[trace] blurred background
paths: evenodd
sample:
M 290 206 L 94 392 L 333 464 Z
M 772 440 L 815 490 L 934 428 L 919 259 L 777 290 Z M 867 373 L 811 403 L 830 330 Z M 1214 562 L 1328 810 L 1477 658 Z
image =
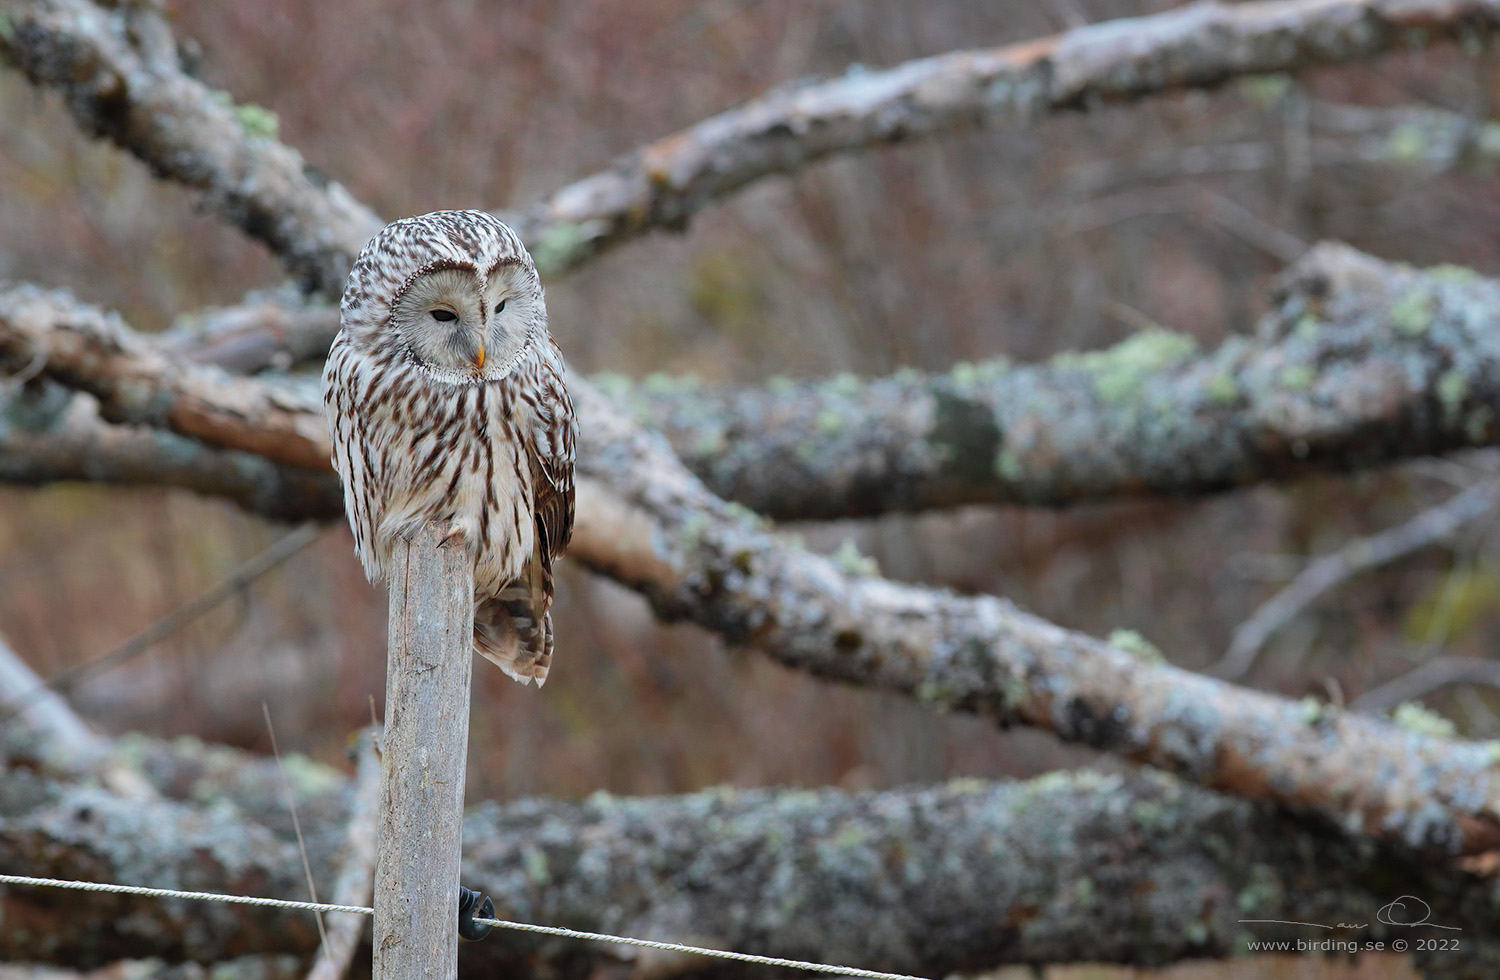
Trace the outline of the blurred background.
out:
M 547 284 L 553 333 L 578 371 L 690 374 L 725 386 L 849 371 L 866 376 L 1001 355 L 1024 361 L 1113 344 L 1154 323 L 1192 335 L 1206 347 L 1255 328 L 1268 279 L 1317 239 L 1338 238 L 1384 258 L 1500 271 L 1500 202 L 1486 120 L 1497 77 L 1490 53 L 1447 47 L 1299 77 L 1266 77 L 1129 106 L 862 153 L 761 183 L 702 214 L 683 235 L 657 234 Z M 1133 0 L 717 0 L 518 0 L 502 5 L 459 0 L 263 0 L 259 4 L 169 3 L 207 82 L 275 113 L 281 138 L 388 218 L 446 207 L 517 208 L 635 147 L 794 79 L 1043 36 L 1079 24 L 1166 8 Z M 829 685 L 720 644 L 692 626 L 659 627 L 636 595 L 564 565 L 559 584 L 558 656 L 544 692 L 521 688 L 483 664 L 476 668 L 469 799 L 685 791 L 716 784 L 882 787 L 960 777 L 1026 776 L 1062 765 L 1114 763 L 1031 732 L 1004 732 L 897 697 Z M 1132 502 L 1054 511 L 993 508 L 794 528 L 817 550 L 853 542 L 891 577 L 1003 595 L 1056 622 L 1099 635 L 1132 628 L 1188 668 L 1216 662 L 1238 624 L 1315 556 L 1403 521 L 1492 470 L 1487 455 L 1185 501 Z M 362 578 L 346 528 L 336 525 L 313 546 L 123 668 L 97 675 L 75 692 L 80 712 L 103 731 L 187 735 L 268 751 L 261 702 L 270 707 L 281 746 L 343 767 L 346 740 L 383 698 L 385 597 Z M 119 151 L 81 137 L 55 97 L 37 93 L 13 70 L 0 77 L 0 277 L 67 287 L 149 332 L 283 281 L 270 255 Z M 0 633 L 44 676 L 101 655 L 192 597 L 289 531 L 182 491 L 0 487 Z M 1246 680 L 1295 697 L 1353 698 L 1441 653 L 1485 657 L 1500 633 L 1500 551 L 1493 525 L 1486 524 L 1354 580 L 1275 635 Z M 1453 686 L 1424 699 L 1473 737 L 1500 736 L 1500 703 L 1483 690 Z

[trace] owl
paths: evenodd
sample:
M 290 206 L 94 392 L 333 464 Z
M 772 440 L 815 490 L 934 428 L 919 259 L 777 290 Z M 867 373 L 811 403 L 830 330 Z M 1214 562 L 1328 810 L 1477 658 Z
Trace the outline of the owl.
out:
M 390 576 L 394 542 L 430 521 L 446 521 L 474 560 L 474 643 L 477 651 L 519 682 L 544 683 L 552 655 L 553 562 L 566 548 L 573 528 L 576 422 L 561 355 L 549 334 L 543 292 L 534 262 L 514 231 L 488 213 L 446 210 L 394 221 L 366 245 L 353 265 L 341 303 L 341 326 L 323 372 L 324 398 L 334 457 L 359 558 L 372 581 Z

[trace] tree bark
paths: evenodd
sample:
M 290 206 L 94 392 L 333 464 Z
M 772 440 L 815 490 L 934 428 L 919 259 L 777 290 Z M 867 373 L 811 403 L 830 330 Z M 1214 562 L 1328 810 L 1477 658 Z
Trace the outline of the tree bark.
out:
M 1270 800 L 1413 849 L 1465 855 L 1500 845 L 1500 787 L 1494 747 L 1423 736 L 1317 704 L 1289 702 L 1151 662 L 1029 615 L 1004 600 L 895 583 L 842 568 L 768 532 L 754 515 L 717 497 L 686 471 L 664 442 L 621 413 L 593 386 L 578 380 L 573 386 L 580 422 L 578 521 L 570 556 L 644 593 L 662 617 L 692 620 L 734 643 L 758 647 L 786 665 L 832 679 L 906 693 L 941 708 L 974 712 L 1003 725 L 1026 724 L 1250 798 Z M 1447 435 L 1482 443 L 1495 437 L 1496 346 L 1480 294 L 1500 287 L 1453 272 L 1406 280 L 1380 321 L 1324 324 L 1318 311 L 1339 293 L 1340 278 L 1380 280 L 1391 268 L 1335 249 L 1349 263 L 1312 263 L 1292 276 L 1308 305 L 1285 350 L 1358 352 L 1378 366 L 1368 377 L 1331 368 L 1321 375 L 1271 357 L 1232 382 L 1238 391 L 1265 391 L 1259 413 L 1283 426 L 1290 458 L 1320 457 L 1347 412 L 1364 413 L 1374 424 L 1352 432 L 1356 457 L 1393 428 L 1404 433 L 1401 451 L 1433 452 Z M 6 318 L 0 308 L 0 352 L 25 366 L 45 354 L 40 370 L 161 425 L 173 422 L 178 399 L 192 399 L 195 417 L 230 420 L 194 433 L 257 449 L 273 441 L 283 457 L 328 459 L 326 434 L 315 398 L 148 352 L 117 322 L 70 315 L 58 331 L 40 314 Z M 1143 407 L 1151 404 L 1158 361 L 1095 374 L 1094 389 L 1132 391 Z M 1175 434 L 1177 415 L 1151 413 L 1138 430 Z
M 384 223 L 340 185 L 314 169 L 299 154 L 256 123 L 255 107 L 236 106 L 184 70 L 162 6 L 154 1 L 103 6 L 84 0 L 5 0 L 6 31 L 0 33 L 0 51 L 36 85 L 58 89 L 82 131 L 109 140 L 144 161 L 157 175 L 195 190 L 205 207 L 267 245 L 304 287 L 337 297 L 358 250 Z
M 1362 470 L 1397 459 L 1489 445 L 1500 439 L 1500 350 L 1493 342 L 1493 321 L 1500 308 L 1500 284 L 1450 266 L 1424 270 L 1378 260 L 1341 245 L 1324 243 L 1284 273 L 1276 288 L 1277 306 L 1254 338 L 1238 337 L 1204 354 L 1188 336 L 1150 330 L 1105 351 L 1062 354 L 1040 365 L 962 364 L 939 376 L 907 371 L 868 382 L 847 376 L 820 382 L 735 390 L 613 379 L 605 387 L 643 420 L 661 428 L 685 463 L 717 493 L 766 515 L 786 519 L 827 519 L 984 503 L 1057 506 L 1146 495 L 1193 496 L 1318 472 Z
M 1101 22 L 1049 37 L 988 49 L 954 52 L 874 71 L 857 66 L 838 79 L 796 82 L 617 158 L 610 168 L 563 188 L 514 217 L 518 229 L 557 272 L 654 228 L 682 228 L 701 207 L 768 175 L 794 171 L 827 156 L 1006 122 L 1031 122 L 1050 115 L 1141 99 L 1186 88 L 1213 88 L 1235 77 L 1299 70 L 1369 58 L 1407 44 L 1428 44 L 1500 25 L 1500 6 L 1484 0 L 1450 2 L 1375 0 L 1286 0 L 1260 3 L 1196 3 L 1152 15 Z
M 1105 351 L 1062 355 L 1040 365 L 966 364 L 936 375 L 907 372 L 872 381 L 845 376 L 820 382 L 717 391 L 688 383 L 599 378 L 614 403 L 595 402 L 603 414 L 621 410 L 661 428 L 685 463 L 718 494 L 776 518 L 807 520 L 988 503 L 1058 506 L 1147 495 L 1192 496 L 1321 472 L 1359 470 L 1398 460 L 1500 443 L 1500 352 L 1491 341 L 1493 317 L 1500 311 L 1500 283 L 1453 267 L 1418 270 L 1324 243 L 1287 271 L 1278 284 L 1276 308 L 1256 338 L 1236 338 L 1205 354 L 1183 335 L 1147 332 Z M 207 449 L 157 431 L 100 426 L 90 411 L 45 388 L 0 401 L 0 479 L 23 483 L 63 479 L 168 483 L 228 497 L 256 512 L 286 518 L 334 516 L 342 507 L 328 473 L 326 440 L 312 389 L 247 381 L 164 354 L 103 314 L 62 294 L 20 286 L 0 290 L 0 356 L 18 372 L 29 368 L 97 394 L 114 420 L 162 425 L 225 448 Z M 234 449 L 310 464 L 283 467 Z
M 104 420 L 154 426 L 194 438 L 210 445 L 239 449 L 302 468 L 325 470 L 331 465 L 328 436 L 315 393 L 257 379 L 236 378 L 215 367 L 189 364 L 168 354 L 128 327 L 118 316 L 81 303 L 62 290 L 50 292 L 23 285 L 0 290 L 0 360 L 22 374 L 36 367 L 61 384 L 95 395 Z
M 1246 939 L 1308 936 L 1295 928 L 1242 923 L 1243 918 L 1370 924 L 1340 938 L 1462 937 L 1465 953 L 1431 955 L 1432 976 L 1492 976 L 1500 955 L 1491 925 L 1500 910 L 1485 883 L 1441 862 L 1425 862 L 1158 774 L 1108 775 L 1083 772 L 1000 786 L 960 780 L 941 787 L 850 794 L 837 791 L 716 790 L 679 797 L 634 800 L 597 794 L 584 804 L 537 800 L 477 806 L 464 821 L 464 877 L 493 897 L 500 917 L 930 976 L 1017 963 L 1100 961 L 1149 965 L 1246 952 Z M 13 769 L 0 784 L 0 865 L 37 874 L 299 898 L 306 895 L 294 841 L 257 825 L 223 802 L 207 809 L 168 800 L 144 804 L 85 787 L 49 782 Z M 88 967 L 121 958 L 216 961 L 248 952 L 311 955 L 318 937 L 310 914 L 9 887 L 0 894 L 0 959 Z M 524 972 L 549 980 L 580 980 L 625 965 L 638 977 L 771 975 L 751 967 L 499 930 L 459 954 L 462 973 Z M 334 873 L 343 814 L 318 808 L 305 821 L 314 875 L 327 882 Z M 1404 893 L 1431 905 L 1430 922 L 1459 927 L 1461 934 L 1382 924 L 1376 911 Z
M 893 583 L 803 551 L 759 526 L 752 515 L 715 497 L 682 468 L 661 440 L 597 404 L 604 398 L 590 386 L 574 386 L 580 417 L 594 420 L 581 429 L 578 522 L 570 555 L 646 595 L 662 618 L 692 620 L 736 644 L 758 647 L 782 663 L 818 676 L 905 693 L 936 707 L 980 714 L 1003 726 L 1023 724 L 1177 773 L 1205 785 L 1315 813 L 1352 831 L 1420 849 L 1470 854 L 1500 845 L 1500 783 L 1493 746 L 1424 737 L 1323 705 L 1295 702 L 1226 684 L 1124 651 L 1030 615 L 1003 599 Z
M 794 83 L 648 145 L 507 218 L 513 222 L 546 272 L 555 274 L 652 229 L 681 227 L 703 206 L 766 176 L 789 172 L 830 155 L 954 132 L 1002 121 L 1022 121 L 1190 88 L 1212 88 L 1233 78 L 1344 63 L 1493 29 L 1500 21 L 1498 0 L 1270 0 L 1237 4 L 1199 3 L 1149 16 L 1102 22 L 1026 43 L 936 56 L 877 71 L 853 70 L 838 79 Z M 307 289 L 337 298 L 354 256 L 382 224 L 375 215 L 255 122 L 268 113 L 226 104 L 207 87 L 181 70 L 167 22 L 154 3 L 129 4 L 107 10 L 86 0 L 6 0 L 9 31 L 0 33 L 0 49 L 36 84 L 60 90 L 80 127 L 135 154 L 161 175 L 198 191 L 206 206 L 270 247 Z
M 11 393 L 0 392 L 0 481 L 22 485 L 40 485 L 61 481 L 81 481 L 120 486 L 172 486 L 227 500 L 245 511 L 281 521 L 336 518 L 344 512 L 339 482 L 330 465 L 316 470 L 280 463 L 248 450 L 216 448 L 169 430 L 131 424 L 110 424 L 100 417 L 98 400 L 50 381 L 36 380 Z

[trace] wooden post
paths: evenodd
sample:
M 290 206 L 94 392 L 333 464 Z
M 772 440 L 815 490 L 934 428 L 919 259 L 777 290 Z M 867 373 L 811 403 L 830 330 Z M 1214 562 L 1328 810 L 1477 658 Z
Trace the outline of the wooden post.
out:
M 409 540 L 396 541 L 390 584 L 385 728 L 382 743 L 381 810 L 374 889 L 373 980 L 452 980 L 456 975 L 461 820 L 463 808 L 472 662 L 473 572 L 465 547 L 442 545 L 447 526 L 428 523 Z

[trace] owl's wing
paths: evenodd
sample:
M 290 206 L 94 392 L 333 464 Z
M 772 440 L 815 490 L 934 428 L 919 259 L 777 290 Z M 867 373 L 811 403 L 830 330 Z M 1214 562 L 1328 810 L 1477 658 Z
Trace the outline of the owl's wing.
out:
M 478 603 L 475 610 L 475 640 L 478 651 L 501 667 L 510 676 L 523 683 L 534 680 L 540 686 L 546 679 L 554 647 L 550 608 L 554 594 L 553 561 L 563 553 L 571 537 L 574 520 L 574 467 L 576 432 L 574 409 L 563 380 L 565 368 L 556 346 L 549 342 L 536 361 L 537 371 L 529 380 L 526 402 L 533 408 L 529 431 L 522 433 L 530 468 L 535 527 L 534 548 L 520 579 L 507 585 L 494 598 Z
M 547 592 L 551 593 L 551 567 L 553 560 L 564 552 L 571 539 L 575 512 L 574 468 L 577 432 L 575 412 L 564 382 L 565 367 L 555 344 L 550 342 L 539 361 L 537 384 L 537 406 L 530 440 L 534 513 L 537 531 L 537 550 L 545 573 Z
M 324 398 L 335 467 L 341 480 L 346 512 L 355 540 L 356 552 L 368 576 L 373 582 L 384 575 L 376 539 L 376 530 L 382 518 L 382 503 L 387 493 L 385 452 L 371 450 L 381 442 L 372 439 L 362 411 L 369 399 L 369 371 L 361 370 L 359 356 L 348 344 L 342 331 L 332 344 L 323 376 Z

